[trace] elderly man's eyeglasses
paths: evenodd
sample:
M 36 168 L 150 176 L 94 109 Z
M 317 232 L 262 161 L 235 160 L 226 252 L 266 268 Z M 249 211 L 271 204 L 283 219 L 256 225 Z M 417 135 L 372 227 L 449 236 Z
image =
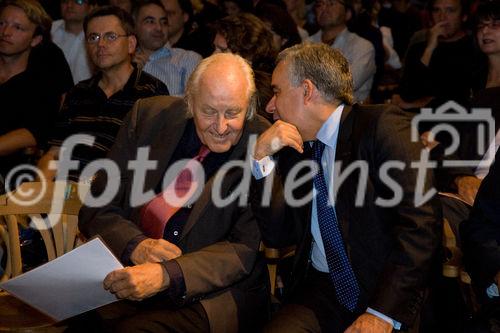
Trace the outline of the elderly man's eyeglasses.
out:
M 101 39 L 101 38 L 105 41 L 110 43 L 114 42 L 119 38 L 124 37 L 128 37 L 129 35 L 128 34 L 120 35 L 114 32 L 108 32 L 103 35 L 96 33 L 92 33 L 86 36 L 86 39 L 87 43 L 92 44 L 97 44 Z

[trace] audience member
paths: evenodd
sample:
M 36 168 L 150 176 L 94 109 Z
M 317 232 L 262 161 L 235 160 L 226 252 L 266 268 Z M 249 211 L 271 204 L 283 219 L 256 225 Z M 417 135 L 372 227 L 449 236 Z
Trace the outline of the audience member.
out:
M 467 7 L 459 0 L 433 0 L 428 3 L 433 25 L 428 31 L 427 41 L 412 45 L 408 50 L 405 62 L 403 75 L 400 85 L 400 94 L 393 96 L 392 102 L 404 109 L 418 109 L 425 106 L 436 107 L 451 99 L 465 106 L 471 93 L 473 65 L 475 60 L 473 40 L 466 32 L 464 28 L 464 23 L 467 18 Z
M 202 22 L 196 23 L 194 17 L 193 6 L 190 0 L 162 0 L 163 5 L 167 13 L 168 23 L 168 34 L 169 42 L 172 47 L 193 51 L 199 54 L 203 57 L 206 57 L 213 53 L 213 44 L 212 46 L 213 35 L 209 29 L 207 29 L 207 22 Z
M 31 0 L 7 0 L 0 5 L 0 100 L 2 112 L 2 119 L 0 127 L 0 175 L 6 176 L 12 168 L 27 161 L 23 153 L 26 148 L 38 146 L 43 149 L 46 144 L 49 132 L 60 106 L 62 94 L 58 88 L 51 85 L 51 81 L 38 70 L 40 66 L 29 66 L 29 58 L 32 50 L 39 46 L 50 33 L 51 19 L 37 1 Z
M 348 59 L 354 82 L 354 97 L 356 102 L 363 102 L 369 98 L 376 70 L 375 55 L 375 51 L 373 45 L 367 40 L 348 30 L 346 25 L 352 16 L 353 9 L 349 0 L 317 0 L 314 8 L 320 31 L 310 37 L 311 42 L 319 43 L 321 42 L 326 44 L 341 51 L 344 56 Z
M 302 41 L 304 42 L 308 40 L 309 34 L 304 28 L 306 22 L 305 18 L 306 12 L 305 0 L 285 0 L 286 8 L 290 15 L 293 19 L 297 26 L 298 31 Z
M 273 35 L 274 48 L 279 51 L 297 44 L 301 43 L 301 38 L 298 32 L 296 24 L 286 10 L 276 5 L 268 4 L 263 4 L 256 9 L 256 14 L 264 23 Z
M 214 42 L 215 53 L 221 53 L 230 52 L 241 56 L 250 62 L 255 74 L 255 78 L 257 89 L 257 109 L 260 114 L 270 120 L 270 115 L 265 112 L 265 107 L 272 96 L 270 84 L 271 80 L 271 73 L 274 66 L 274 59 L 277 52 L 274 47 L 272 33 L 266 27 L 262 21 L 252 14 L 246 13 L 233 16 L 229 16 L 216 22 L 214 26 L 215 35 Z
M 161 80 L 168 88 L 171 95 L 184 95 L 186 83 L 197 64 L 202 60 L 201 56 L 195 52 L 177 48 L 170 47 L 168 43 L 168 22 L 167 15 L 163 6 L 159 0 L 142 0 L 138 2 L 133 10 L 133 14 L 135 19 L 138 48 L 135 55 L 135 62 L 146 72 Z
M 411 141 L 410 119 L 397 108 L 389 106 L 353 106 L 353 84 L 347 61 L 338 50 L 322 44 L 300 44 L 280 53 L 272 79 L 274 95 L 267 108 L 278 121 L 257 139 L 254 155 L 254 175 L 258 178 L 268 175 L 277 166 L 276 176 L 289 183 L 273 197 L 274 211 L 264 210 L 256 204 L 254 212 L 260 222 L 264 243 L 279 248 L 296 244 L 296 249 L 287 304 L 274 317 L 264 332 L 390 332 L 415 326 L 436 259 L 441 240 L 441 212 L 438 199 L 434 197 L 421 204 L 416 202 L 417 182 L 427 191 L 432 185 L 431 175 L 418 174 L 416 169 L 410 167 L 411 161 L 419 161 L 422 145 Z M 395 193 L 379 171 L 395 161 L 405 166 L 390 171 L 391 183 L 395 182 L 401 191 L 397 200 L 393 201 Z M 314 173 L 308 168 L 296 169 L 297 164 L 312 159 L 317 167 Z M 289 176 L 301 181 L 292 189 Z M 346 171 L 362 161 L 363 167 L 355 167 L 353 172 Z M 274 155 L 275 159 L 266 158 Z
M 378 25 L 388 27 L 391 29 L 394 40 L 394 47 L 399 56 L 400 59 L 404 59 L 406 53 L 409 45 L 410 40 L 414 33 L 418 31 L 423 27 L 421 13 L 419 9 L 415 5 L 415 3 L 409 0 L 393 0 L 389 1 L 385 1 L 380 11 L 378 18 Z
M 94 5 L 93 0 L 61 0 L 61 7 L 62 19 L 53 22 L 51 32 L 53 42 L 62 49 L 71 69 L 73 80 L 76 83 L 91 77 L 92 73 L 91 63 L 88 57 L 85 47 L 85 38 L 83 30 L 83 21 L 85 17 Z
M 95 67 L 99 69 L 98 73 L 91 78 L 83 81 L 76 85 L 67 95 L 63 106 L 50 143 L 53 147 L 40 159 L 39 166 L 47 179 L 51 181 L 57 171 L 48 169 L 50 161 L 58 159 L 59 151 L 65 139 L 74 134 L 87 134 L 93 136 L 95 140 L 94 144 L 82 143 L 77 145 L 73 151 L 72 158 L 80 162 L 77 170 L 73 170 L 70 175 L 73 180 L 78 180 L 81 171 L 90 162 L 99 158 L 104 158 L 115 141 L 115 137 L 125 117 L 137 99 L 158 95 L 168 94 L 168 89 L 162 82 L 132 65 L 131 57 L 136 47 L 136 38 L 134 34 L 134 23 L 132 17 L 121 8 L 112 6 L 97 7 L 85 18 L 84 27 L 88 52 Z
M 231 168 L 223 177 L 221 188 L 217 189 L 219 172 L 226 162 L 245 161 L 250 134 L 259 134 L 269 126 L 267 122 L 255 114 L 254 95 L 255 87 L 250 66 L 239 56 L 228 54 L 216 54 L 202 61 L 189 80 L 185 101 L 172 97 L 156 97 L 138 101 L 119 134 L 115 145 L 108 157 L 120 166 L 121 179 L 107 178 L 106 173 L 99 173 L 92 186 L 92 193 L 99 193 L 112 181 L 120 181 L 120 190 L 110 204 L 101 208 L 83 207 L 80 213 L 79 227 L 86 237 L 100 236 L 118 258 L 130 267 L 111 272 L 104 280 L 104 287 L 121 299 L 131 300 L 123 303 L 134 310 L 127 313 L 119 313 L 120 303 L 113 307 L 117 318 L 113 332 L 259 332 L 268 317 L 269 297 L 267 269 L 263 258 L 259 256 L 260 235 L 258 225 L 249 207 L 238 204 L 239 199 L 221 207 L 216 202 L 211 191 L 219 191 L 224 199 L 245 178 L 242 167 Z M 205 176 L 201 185 L 201 195 L 194 203 L 176 206 L 160 193 L 171 187 L 161 183 L 165 173 L 174 163 L 193 158 L 199 160 Z M 127 162 L 136 158 L 137 149 L 145 146 L 155 147 L 150 152 L 149 159 L 155 161 L 158 167 L 148 172 L 145 179 L 145 190 L 159 193 L 156 198 L 140 207 L 133 207 L 128 199 L 136 187 Z M 162 210 L 155 218 L 154 207 L 158 199 L 172 211 L 165 227 Z M 105 313 L 113 312 L 108 308 Z
M 500 101 L 498 97 L 500 94 L 500 1 L 487 1 L 478 6 L 475 16 L 475 26 L 476 40 L 479 48 L 486 58 L 482 63 L 477 73 L 476 84 L 473 95 L 471 105 L 472 107 L 487 108 L 491 109 L 492 115 L 495 121 L 495 131 L 496 135 L 495 142 L 484 142 L 485 146 L 490 146 L 492 157 L 496 152 L 500 144 Z M 470 135 L 471 142 L 468 143 L 468 151 L 464 153 L 463 159 L 481 159 L 484 157 L 477 154 L 477 135 Z M 482 180 L 488 172 L 490 162 L 485 162 L 476 169 L 476 176 Z

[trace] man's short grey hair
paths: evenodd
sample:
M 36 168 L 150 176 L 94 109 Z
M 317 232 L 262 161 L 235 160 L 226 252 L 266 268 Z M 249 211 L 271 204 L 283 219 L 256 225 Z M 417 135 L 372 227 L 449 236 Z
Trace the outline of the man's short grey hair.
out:
M 353 81 L 348 62 L 341 52 L 324 44 L 314 43 L 308 43 L 306 44 L 299 44 L 284 50 L 277 56 L 277 64 L 285 60 L 288 64 L 288 73 L 291 84 L 295 87 L 299 86 L 304 80 L 309 79 L 317 88 L 324 99 L 328 102 L 332 103 L 339 101 L 348 105 L 353 105 Z
M 247 87 L 248 107 L 246 115 L 246 119 L 252 119 L 256 113 L 257 103 L 256 90 L 254 78 L 254 73 L 248 61 L 238 55 L 230 53 L 219 53 L 204 59 L 200 62 L 191 75 L 187 83 L 185 98 L 188 108 L 188 115 L 192 117 L 193 113 L 193 102 L 195 97 L 199 92 L 199 81 L 208 67 L 213 64 L 218 62 L 225 63 L 234 62 L 239 66 L 247 81 Z

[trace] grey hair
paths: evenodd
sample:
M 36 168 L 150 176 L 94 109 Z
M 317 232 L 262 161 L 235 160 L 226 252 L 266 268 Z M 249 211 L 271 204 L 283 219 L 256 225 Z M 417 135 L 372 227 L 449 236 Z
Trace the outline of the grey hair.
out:
M 200 62 L 191 75 L 188 80 L 186 88 L 185 99 L 187 106 L 188 116 L 192 117 L 193 113 L 193 101 L 196 95 L 198 95 L 199 89 L 199 81 L 209 66 L 215 63 L 221 62 L 224 63 L 234 62 L 239 66 L 247 81 L 247 87 L 248 107 L 246 115 L 246 119 L 249 120 L 253 118 L 256 113 L 257 103 L 256 88 L 254 78 L 254 73 L 248 61 L 238 55 L 230 53 L 218 53 L 204 59 Z
M 332 103 L 337 100 L 348 105 L 353 105 L 353 81 L 348 62 L 340 51 L 324 44 L 314 43 L 307 43 L 305 44 L 299 44 L 284 50 L 278 55 L 276 63 L 285 61 L 289 64 L 288 73 L 292 86 L 296 87 L 301 84 L 304 80 L 309 79 L 317 88 L 324 99 L 328 102 Z

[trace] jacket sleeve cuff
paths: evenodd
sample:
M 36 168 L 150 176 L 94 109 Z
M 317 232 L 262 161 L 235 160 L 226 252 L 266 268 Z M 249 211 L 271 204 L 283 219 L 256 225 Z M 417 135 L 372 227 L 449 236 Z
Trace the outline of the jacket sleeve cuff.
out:
M 161 263 L 169 276 L 170 281 L 170 285 L 166 291 L 167 295 L 176 303 L 181 303 L 185 300 L 186 294 L 186 288 L 183 273 L 177 261 L 173 260 L 165 261 Z

